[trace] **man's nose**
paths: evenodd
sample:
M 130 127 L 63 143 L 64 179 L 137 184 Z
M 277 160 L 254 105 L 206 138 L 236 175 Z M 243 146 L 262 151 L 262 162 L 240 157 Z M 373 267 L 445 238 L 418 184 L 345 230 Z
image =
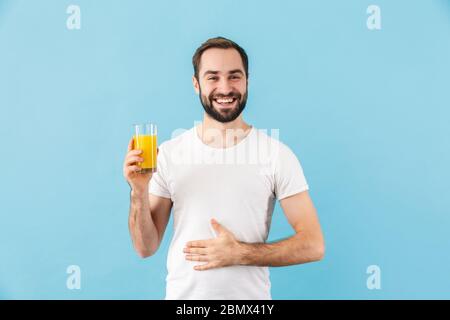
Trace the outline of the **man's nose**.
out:
M 232 87 L 229 82 L 228 79 L 221 79 L 219 83 L 217 89 L 217 93 L 225 95 L 228 95 L 232 93 Z

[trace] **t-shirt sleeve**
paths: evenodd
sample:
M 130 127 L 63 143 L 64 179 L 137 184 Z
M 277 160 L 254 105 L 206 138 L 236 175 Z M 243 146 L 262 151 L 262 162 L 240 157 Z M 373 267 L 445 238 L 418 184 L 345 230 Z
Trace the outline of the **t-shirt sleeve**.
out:
M 309 189 L 306 179 L 303 172 L 303 169 L 297 157 L 290 148 L 282 143 L 280 143 L 279 148 L 278 155 L 275 162 L 275 194 L 278 200 L 282 199 L 307 190 Z
M 153 175 L 149 183 L 149 193 L 158 196 L 166 198 L 171 198 L 171 194 L 168 186 L 167 173 L 168 168 L 169 164 L 166 157 L 164 150 L 164 146 L 162 144 L 159 146 L 159 150 L 157 158 L 157 171 Z

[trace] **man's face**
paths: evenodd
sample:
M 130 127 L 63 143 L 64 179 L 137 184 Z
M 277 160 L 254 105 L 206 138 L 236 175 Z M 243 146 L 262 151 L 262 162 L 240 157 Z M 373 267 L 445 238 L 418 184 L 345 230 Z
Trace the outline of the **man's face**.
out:
M 193 78 L 195 90 L 199 94 L 200 100 L 206 113 L 216 120 L 223 123 L 229 122 L 235 120 L 241 113 L 245 107 L 247 99 L 247 79 L 241 57 L 237 50 L 233 49 L 223 49 L 213 48 L 207 50 L 202 54 L 199 69 L 199 79 Z

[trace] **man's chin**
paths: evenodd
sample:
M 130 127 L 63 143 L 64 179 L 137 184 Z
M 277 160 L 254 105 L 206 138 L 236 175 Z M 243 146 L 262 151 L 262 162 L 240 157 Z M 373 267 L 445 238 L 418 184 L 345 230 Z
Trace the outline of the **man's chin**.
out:
M 238 103 L 233 103 L 233 105 L 229 107 L 225 106 L 223 108 L 220 104 L 213 102 L 214 103 L 208 105 L 203 103 L 203 100 L 201 100 L 203 106 L 205 111 L 209 114 L 209 116 L 217 121 L 224 123 L 227 123 L 235 120 L 240 114 L 239 110 L 242 106 Z
M 228 115 L 236 111 L 236 108 L 222 108 L 216 109 L 218 108 L 214 108 L 215 111 L 220 114 L 224 115 Z
M 215 107 L 214 110 L 213 114 L 215 114 L 215 116 L 214 117 L 211 113 L 210 116 L 211 116 L 216 120 L 220 122 L 225 123 L 232 121 L 238 117 L 234 117 L 234 111 L 233 109 L 225 110 L 217 110 Z

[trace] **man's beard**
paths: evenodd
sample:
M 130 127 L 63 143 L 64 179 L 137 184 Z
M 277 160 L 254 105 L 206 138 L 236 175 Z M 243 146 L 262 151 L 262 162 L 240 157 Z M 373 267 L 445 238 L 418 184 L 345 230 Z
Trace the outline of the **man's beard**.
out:
M 224 123 L 230 122 L 236 119 L 241 113 L 245 108 L 247 100 L 247 89 L 243 97 L 238 91 L 232 91 L 229 95 L 215 94 L 213 92 L 207 97 L 203 95 L 200 86 L 199 91 L 199 97 L 202 105 L 206 113 L 210 116 L 217 121 Z M 213 100 L 218 98 L 236 98 L 236 105 L 234 108 L 226 109 L 220 111 L 213 107 Z

